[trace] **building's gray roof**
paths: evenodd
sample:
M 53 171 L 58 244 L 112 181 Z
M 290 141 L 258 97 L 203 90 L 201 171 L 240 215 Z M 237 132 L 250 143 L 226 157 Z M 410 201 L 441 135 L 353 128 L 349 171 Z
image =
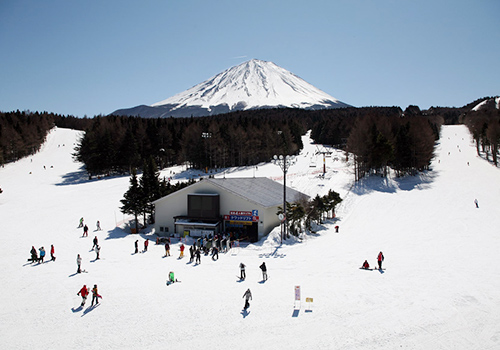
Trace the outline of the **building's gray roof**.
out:
M 203 180 L 211 182 L 212 184 L 233 194 L 244 198 L 262 206 L 263 207 L 270 207 L 282 205 L 283 201 L 283 185 L 270 179 L 262 177 L 252 178 L 211 178 Z M 288 187 L 287 186 L 286 191 L 287 202 L 292 203 L 303 197 L 309 198 L 309 196 Z

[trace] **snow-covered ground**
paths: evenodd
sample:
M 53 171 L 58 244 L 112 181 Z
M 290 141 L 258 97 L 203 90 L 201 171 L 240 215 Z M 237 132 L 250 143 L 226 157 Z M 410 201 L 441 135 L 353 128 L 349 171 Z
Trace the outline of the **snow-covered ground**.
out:
M 431 171 L 423 175 L 402 179 L 372 177 L 354 186 L 351 168 L 341 151 L 326 159 L 327 175 L 321 179 L 322 156 L 315 156 L 316 147 L 305 137 L 305 148 L 287 176 L 287 184 L 312 196 L 326 194 L 330 188 L 339 192 L 344 199 L 337 212 L 339 222 L 328 222 L 315 234 L 279 247 L 272 233 L 269 238 L 245 248 L 235 248 L 215 262 L 204 256 L 200 265 L 190 264 L 188 258 L 177 260 L 179 243 L 173 244 L 171 257 L 163 258 L 164 248 L 151 243 L 146 253 L 134 254 L 134 241 L 138 239 L 142 250 L 145 238 L 155 239 L 153 233 L 127 234 L 120 229 L 125 218 L 119 211 L 120 200 L 130 184 L 127 176 L 88 181 L 80 164 L 73 162 L 71 155 L 79 132 L 62 129 L 53 129 L 40 153 L 0 169 L 0 244 L 2 248 L 0 282 L 0 349 L 97 349 L 157 349 L 161 348 L 218 349 L 500 349 L 500 170 L 477 156 L 469 134 L 464 126 L 445 126 Z M 272 163 L 256 167 L 226 170 L 225 176 L 266 176 L 282 182 L 281 170 Z M 78 308 L 81 300 L 77 293 L 84 283 L 88 286 L 97 284 L 103 299 L 98 307 L 90 308 L 90 299 L 82 310 Z M 27 264 L 31 246 L 49 248 L 55 245 L 57 261 L 40 264 Z M 357 269 L 366 258 L 374 266 L 379 251 L 385 252 L 384 273 Z M 101 247 L 101 259 L 96 261 L 91 249 L 93 236 L 98 236 Z M 243 294 L 248 287 L 254 296 L 248 312 L 243 312 Z M 82 215 L 90 229 L 89 238 L 83 238 L 77 223 Z M 247 279 L 240 283 L 237 278 L 240 262 L 247 264 Z M 263 284 L 258 266 L 265 260 L 270 278 Z M 165 286 L 168 271 L 174 271 L 181 283 Z M 88 273 L 76 274 L 76 254 L 83 256 L 83 267 Z M 193 172 L 181 172 L 179 167 L 175 169 L 174 181 L 193 176 Z M 295 302 L 295 286 L 301 287 L 301 303 Z M 101 221 L 102 231 L 94 231 L 97 219 Z M 161 175 L 172 176 L 171 169 L 165 169 Z M 337 224 L 341 227 L 338 234 L 333 228 Z M 477 197 L 479 208 L 473 203 Z

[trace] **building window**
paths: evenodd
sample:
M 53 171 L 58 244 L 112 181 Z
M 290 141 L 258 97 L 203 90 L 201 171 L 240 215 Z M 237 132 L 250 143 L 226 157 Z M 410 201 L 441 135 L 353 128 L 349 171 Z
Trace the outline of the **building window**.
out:
M 164 232 L 164 227 L 160 226 L 160 228 L 159 226 L 160 232 Z

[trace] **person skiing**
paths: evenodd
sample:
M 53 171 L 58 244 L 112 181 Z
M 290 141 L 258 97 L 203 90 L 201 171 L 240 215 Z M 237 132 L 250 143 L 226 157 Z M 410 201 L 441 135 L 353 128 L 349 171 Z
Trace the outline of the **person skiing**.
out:
M 83 285 L 83 286 L 79 292 L 76 294 L 82 297 L 81 307 L 85 307 L 84 306 L 86 302 L 87 297 L 89 293 L 89 289 L 85 286 L 87 285 Z
M 147 238 L 144 243 L 144 252 L 146 252 L 148 248 L 149 241 Z
M 168 242 L 166 242 L 165 245 L 165 252 L 166 250 L 165 256 L 170 256 L 170 247 Z
M 268 276 L 267 278 L 267 268 L 265 264 L 265 262 L 263 262 L 260 266 L 261 271 L 262 269 L 263 279 L 264 281 L 267 280 Z
M 88 226 L 86 225 L 84 225 L 83 230 L 84 230 L 83 237 L 88 237 Z
M 101 230 L 100 221 L 98 220 L 96 224 L 96 230 L 99 231 Z
M 368 264 L 367 260 L 365 260 L 362 266 L 362 269 L 369 269 L 369 262 Z
M 102 298 L 102 296 L 98 294 L 98 292 L 97 285 L 95 284 L 92 290 L 92 301 L 91 306 L 93 306 L 95 300 L 96 305 L 100 303 L 99 302 L 98 298 Z
M 40 254 L 39 262 L 43 263 L 44 262 L 44 258 L 46 253 L 44 248 L 43 246 L 39 248 Z
M 34 247 L 33 245 L 32 248 L 30 252 L 31 254 L 31 259 L 29 259 L 29 261 L 34 262 L 38 261 L 38 255 L 37 251 Z
M 77 269 L 77 273 L 81 273 L 81 264 L 82 260 L 80 256 L 80 254 L 78 254 L 77 257 L 77 264 L 78 268 Z
M 95 249 L 96 255 L 96 259 L 94 260 L 98 260 L 101 258 L 99 257 L 100 249 L 101 249 L 99 245 L 96 245 Z
M 55 249 L 53 245 L 51 245 L 51 249 L 50 251 L 51 257 L 51 261 L 55 261 L 56 259 L 55 254 L 54 256 L 55 252 Z
M 98 239 L 96 235 L 95 238 L 93 240 L 93 245 L 92 249 L 94 249 L 97 245 L 98 247 Z
M 181 244 L 180 249 L 180 253 L 179 260 L 181 257 L 182 259 L 184 255 L 184 251 L 185 247 L 184 244 Z
M 135 246 L 135 254 L 139 253 L 138 252 L 138 240 L 136 240 L 134 244 Z
M 479 208 L 478 204 L 478 200 L 476 199 L 475 198 L 474 202 L 476 206 L 476 208 Z
M 382 262 L 384 261 L 384 257 L 382 252 L 380 251 L 377 258 L 379 269 L 380 270 L 382 270 Z
M 240 266 L 240 279 L 243 280 L 246 278 L 245 268 L 246 266 L 244 263 L 240 263 L 239 268 Z
M 83 226 L 84 219 L 85 218 L 81 217 L 78 228 L 84 227 Z
M 245 293 L 244 292 L 243 298 L 245 298 L 245 302 L 244 309 L 245 311 L 250 305 L 249 300 L 252 300 L 252 295 L 249 287 Z

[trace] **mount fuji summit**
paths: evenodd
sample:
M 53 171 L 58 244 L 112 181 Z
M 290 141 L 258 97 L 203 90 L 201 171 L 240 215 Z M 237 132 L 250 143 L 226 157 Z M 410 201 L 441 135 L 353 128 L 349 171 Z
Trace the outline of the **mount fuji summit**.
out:
M 149 106 L 142 105 L 126 109 L 119 109 L 111 114 L 115 115 L 138 116 L 148 118 L 206 116 L 226 113 L 239 110 L 244 110 L 283 107 L 309 109 L 320 109 L 350 107 L 350 105 L 342 102 L 313 86 L 294 74 L 282 68 L 271 62 L 254 59 L 233 67 L 183 92 Z

